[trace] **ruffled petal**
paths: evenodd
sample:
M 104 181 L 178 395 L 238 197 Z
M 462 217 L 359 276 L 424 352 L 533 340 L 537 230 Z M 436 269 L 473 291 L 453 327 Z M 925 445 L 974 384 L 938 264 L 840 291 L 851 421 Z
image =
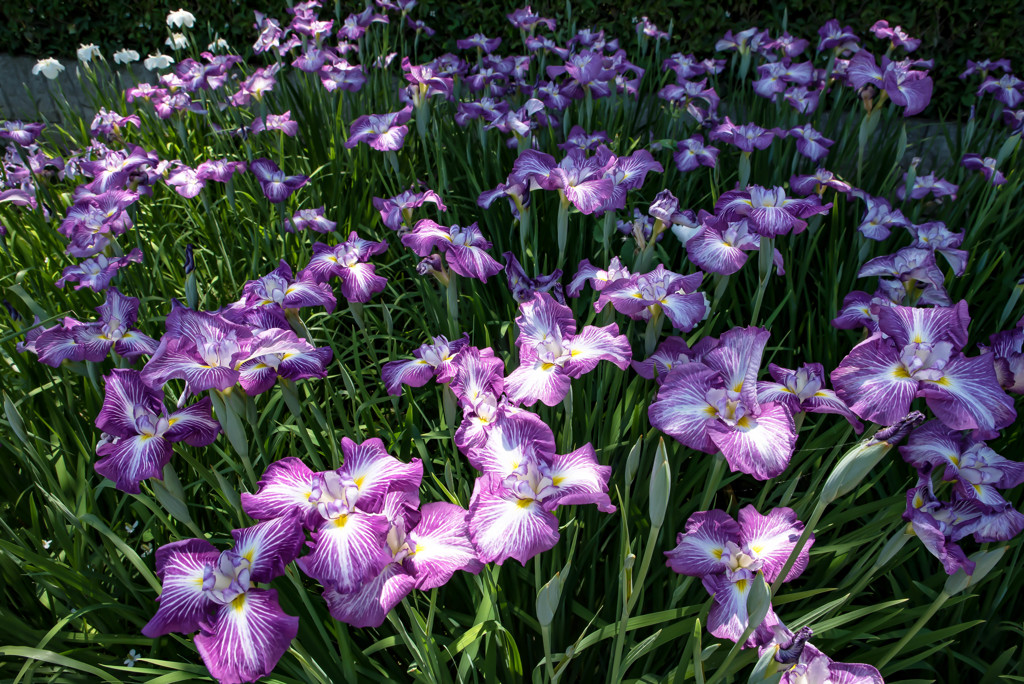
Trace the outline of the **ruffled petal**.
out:
M 470 504 L 468 521 L 471 540 L 478 553 L 478 558 L 485 563 L 495 562 L 500 565 L 509 558 L 514 558 L 524 565 L 530 558 L 553 547 L 559 539 L 558 519 L 534 499 L 518 499 L 504 487 L 502 478 L 493 474 L 485 474 L 476 480 Z
M 724 568 L 722 557 L 728 542 L 740 543 L 740 525 L 730 516 L 720 509 L 709 511 L 699 511 L 691 515 L 686 524 L 684 533 L 678 533 L 675 549 L 665 552 L 667 558 L 666 565 L 677 573 L 697 577 L 702 577 L 719 572 Z
M 743 543 L 763 562 L 762 571 L 767 582 L 773 583 L 778 577 L 804 529 L 804 525 L 793 510 L 785 507 L 772 509 L 767 515 L 761 515 L 751 504 L 739 511 L 738 517 Z M 806 542 L 784 581 L 791 581 L 798 577 L 807 568 L 809 551 L 816 538 L 811 534 Z
M 423 505 L 420 510 L 421 516 L 419 523 L 408 534 L 407 539 L 412 551 L 406 562 L 413 572 L 416 587 L 422 590 L 432 589 L 446 584 L 457 570 L 463 570 L 476 575 L 483 567 L 469 538 L 468 511 L 459 506 L 444 502 L 435 502 Z

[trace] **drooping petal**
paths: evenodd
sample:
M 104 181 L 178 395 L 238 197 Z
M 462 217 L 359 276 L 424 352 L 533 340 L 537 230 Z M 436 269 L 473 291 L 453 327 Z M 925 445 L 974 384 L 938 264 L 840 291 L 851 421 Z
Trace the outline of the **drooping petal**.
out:
M 780 404 L 767 403 L 761 406 L 761 412 L 755 419 L 745 415 L 733 428 L 717 421 L 708 424 L 708 430 L 711 438 L 726 459 L 731 471 L 747 473 L 756 479 L 765 480 L 778 476 L 786 469 L 792 456 L 796 441 L 794 422 L 789 410 Z
M 297 558 L 305 539 L 298 511 L 290 511 L 283 516 L 248 527 L 232 530 L 231 534 L 235 541 L 234 552 L 250 561 L 250 574 L 252 581 L 266 583 L 283 574 L 286 566 Z
M 739 511 L 738 518 L 743 543 L 763 561 L 762 571 L 767 582 L 773 583 L 778 577 L 804 529 L 804 525 L 793 510 L 785 507 L 772 509 L 767 515 L 761 515 L 754 506 L 748 505 Z M 784 581 L 791 581 L 799 576 L 805 570 L 808 563 L 809 550 L 816 538 L 811 534 L 806 542 Z
M 434 502 L 423 505 L 420 510 L 421 516 L 419 523 L 408 534 L 407 540 L 412 551 L 406 562 L 413 572 L 416 588 L 427 590 L 445 585 L 457 570 L 463 570 L 476 575 L 483 567 L 469 537 L 468 511 L 456 505 L 445 502 Z
M 95 421 L 96 426 L 104 432 L 120 437 L 128 437 L 138 434 L 135 420 L 137 406 L 154 415 L 162 410 L 162 395 L 144 384 L 138 371 L 131 369 L 114 369 L 105 379 L 103 405 Z
M 867 340 L 852 349 L 830 376 L 837 395 L 860 418 L 882 425 L 891 425 L 906 415 L 918 391 L 919 381 L 910 376 L 900 360 L 899 353 L 890 340 L 874 337 Z
M 353 592 L 345 593 L 329 588 L 324 591 L 323 595 L 331 615 L 336 619 L 358 628 L 376 628 L 383 624 L 388 613 L 407 595 L 415 588 L 416 579 L 399 564 L 389 563 L 372 579 Z
M 258 491 L 254 494 L 243 491 L 241 498 L 242 507 L 246 514 L 257 520 L 265 521 L 284 516 L 294 510 L 300 513 L 300 520 L 310 529 L 322 520 L 315 505 L 308 501 L 312 490 L 313 472 L 298 457 L 286 457 L 271 464 L 264 472 L 258 484 Z
M 652 426 L 673 437 L 686 446 L 708 453 L 714 453 L 718 450 L 709 433 L 709 425 L 715 418 L 715 408 L 706 401 L 707 392 L 713 387 L 713 380 L 719 376 L 717 372 L 699 362 L 678 367 L 667 376 L 657 395 L 657 400 L 650 405 L 648 413 Z
M 535 357 L 531 354 L 522 360 L 521 364 L 505 380 L 505 389 L 509 400 L 514 403 L 530 406 L 539 401 L 548 406 L 556 406 L 566 397 L 570 388 L 570 378 L 561 366 Z
M 422 359 L 415 358 L 407 360 L 389 361 L 382 368 L 382 377 L 387 393 L 394 396 L 402 395 L 402 385 L 407 385 L 411 387 L 420 387 L 426 384 L 434 375 L 435 370 L 428 362 Z
M 747 610 L 747 601 L 754 579 L 739 579 L 733 582 L 724 574 L 716 574 L 703 578 L 704 587 L 714 596 L 714 602 L 708 615 L 707 626 L 709 632 L 716 637 L 727 639 L 735 642 L 739 640 L 749 623 L 749 614 Z M 753 647 L 761 645 L 759 637 L 766 630 L 758 629 L 751 633 L 744 646 Z M 773 611 L 770 607 L 763 625 L 779 622 Z
M 577 335 L 571 337 L 565 345 L 571 359 L 565 365 L 565 372 L 571 377 L 576 378 L 593 370 L 601 360 L 610 361 L 622 371 L 629 365 L 632 352 L 626 335 L 620 335 L 617 323 L 613 323 L 603 327 L 587 326 Z
M 172 442 L 183 441 L 190 446 L 197 447 L 207 446 L 215 440 L 221 429 L 219 423 L 212 418 L 211 400 L 208 396 L 199 401 L 176 411 L 168 416 L 169 428 L 165 436 Z
M 290 646 L 298 631 L 299 618 L 285 613 L 280 606 L 276 590 L 268 589 L 251 589 L 230 603 L 220 606 L 216 615 L 195 638 L 195 644 L 210 674 L 222 684 L 237 684 L 254 681 L 270 673 Z
M 589 443 L 567 454 L 551 456 L 549 461 L 552 486 L 557 490 L 554 496 L 545 499 L 544 504 L 551 511 L 555 505 L 575 505 L 596 504 L 600 512 L 613 513 L 617 509 L 611 503 L 608 493 L 608 481 L 611 474 L 611 467 L 599 465 L 593 446 Z
M 386 516 L 357 511 L 331 520 L 326 520 L 318 531 L 313 533 L 312 552 L 296 561 L 303 572 L 317 580 L 326 588 L 334 588 L 343 593 L 350 593 L 358 590 L 363 583 L 377 574 L 391 560 L 391 554 L 387 551 L 386 536 L 391 525 Z
M 470 537 L 481 561 L 485 563 L 495 562 L 500 565 L 509 558 L 514 558 L 524 565 L 530 558 L 553 547 L 559 539 L 557 518 L 534 499 L 519 499 L 503 485 L 503 478 L 494 474 L 485 474 L 476 480 L 469 510 L 469 525 Z
M 717 371 L 725 378 L 727 390 L 740 393 L 745 404 L 750 407 L 757 407 L 757 377 L 764 349 L 770 335 L 769 331 L 755 327 L 732 329 L 722 334 L 719 345 L 704 357 L 703 363 Z
M 675 548 L 664 553 L 667 558 L 666 565 L 678 573 L 695 577 L 703 577 L 723 570 L 722 556 L 728 542 L 740 543 L 740 525 L 730 516 L 719 509 L 709 511 L 699 511 L 691 515 L 686 524 L 684 532 L 678 534 Z
M 1002 429 L 1012 424 L 1016 417 L 1013 400 L 998 383 L 991 353 L 975 357 L 955 355 L 942 370 L 942 376 L 938 381 L 924 380 L 921 385 L 921 395 L 925 397 L 929 406 L 939 419 L 949 427 L 960 430 L 979 429 L 990 431 Z
M 170 442 L 162 436 L 138 434 L 123 438 L 118 438 L 113 442 L 100 445 L 96 452 L 101 458 L 95 462 L 94 467 L 99 474 L 115 482 L 117 489 L 131 493 L 139 493 L 141 480 L 153 478 L 162 479 L 164 466 L 169 462 L 172 455 L 172 448 Z
M 341 443 L 343 454 L 342 470 L 353 480 L 359 491 L 359 507 L 372 511 L 389 491 L 418 491 L 422 479 L 423 467 L 420 459 L 414 459 L 408 463 L 404 463 L 387 453 L 383 443 L 379 438 L 372 438 L 358 444 L 347 437 L 343 437 Z
M 555 452 L 555 440 L 551 428 L 536 414 L 521 410 L 508 408 L 500 411 L 491 427 L 487 432 L 484 443 L 465 454 L 471 465 L 484 473 L 492 473 L 504 478 L 529 459 L 540 459 Z
M 216 605 L 206 597 L 203 591 L 204 568 L 218 559 L 220 553 L 209 542 L 199 539 L 187 539 L 160 546 L 156 552 L 156 572 L 162 583 L 162 591 L 157 600 L 160 605 L 155 615 L 141 630 L 145 636 L 153 638 L 174 632 L 189 634 L 198 630 L 202 621 L 212 615 Z

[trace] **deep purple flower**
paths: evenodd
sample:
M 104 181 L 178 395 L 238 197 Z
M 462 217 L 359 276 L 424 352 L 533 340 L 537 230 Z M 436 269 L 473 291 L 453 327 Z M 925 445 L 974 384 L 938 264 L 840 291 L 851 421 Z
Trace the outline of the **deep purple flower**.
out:
M 290 219 L 286 219 L 284 223 L 284 227 L 286 231 L 292 233 L 299 232 L 309 229 L 319 233 L 326 233 L 333 232 L 337 226 L 336 222 L 329 220 L 325 215 L 325 206 L 315 208 L 298 210 Z
M 831 202 L 823 206 L 816 196 L 805 198 L 787 198 L 784 189 L 780 187 L 769 188 L 753 185 L 744 190 L 734 190 L 723 193 L 716 204 L 715 209 L 716 215 L 732 221 L 742 218 L 748 218 L 750 230 L 762 236 L 772 238 L 792 232 L 799 233 L 807 227 L 805 219 L 817 214 L 826 214 L 832 206 Z
M 1015 394 L 1024 394 L 1024 335 L 1024 329 L 1019 321 L 1017 326 L 1010 330 L 997 333 L 990 336 L 990 347 L 979 345 L 982 353 L 991 352 L 993 355 L 996 374 L 1001 386 L 1008 392 Z
M 513 298 L 519 305 L 531 299 L 538 293 L 549 293 L 560 305 L 565 303 L 563 290 L 560 280 L 562 276 L 562 270 L 557 269 L 550 274 L 530 277 L 512 252 L 505 252 L 503 256 L 506 262 L 504 269 Z
M 25 123 L 15 120 L 8 121 L 0 121 L 0 139 L 10 140 L 16 144 L 25 147 L 29 146 L 38 138 L 46 124 L 38 123 Z
M 141 263 L 143 259 L 141 249 L 135 248 L 127 255 L 120 257 L 109 258 L 102 254 L 83 260 L 79 264 L 66 267 L 63 271 L 61 277 L 55 283 L 57 287 L 62 287 L 68 282 L 74 282 L 76 290 L 86 287 L 98 292 L 106 289 L 117 271 L 131 263 Z
M 430 202 L 436 205 L 439 211 L 447 211 L 447 207 L 437 193 L 427 188 L 421 192 L 416 192 L 415 188 L 411 188 L 394 197 L 386 199 L 373 197 L 373 206 L 379 211 L 383 224 L 392 230 L 399 231 L 404 226 L 409 227 L 413 226 L 412 215 L 412 209 L 419 208 L 425 203 Z
M 341 281 L 342 296 L 349 302 L 364 303 L 384 289 L 387 280 L 375 274 L 375 266 L 368 261 L 370 257 L 385 252 L 388 246 L 386 242 L 375 242 L 362 239 L 353 230 L 346 241 L 332 247 L 318 242 L 313 245 L 313 255 L 309 263 L 299 274 L 299 280 L 306 280 L 318 283 L 325 283 L 331 277 L 338 277 Z
M 567 287 L 566 293 L 571 297 L 579 297 L 585 284 L 589 283 L 595 291 L 601 291 L 610 284 L 622 279 L 629 278 L 631 274 L 627 268 L 621 264 L 618 256 L 613 256 L 607 269 L 601 269 L 591 264 L 588 259 L 584 259 L 579 263 L 577 273 Z
M 465 333 L 462 338 L 450 342 L 443 336 L 433 337 L 431 343 L 421 345 L 418 349 L 412 352 L 413 358 L 408 360 L 388 361 L 382 368 L 382 379 L 389 395 L 401 395 L 401 386 L 420 387 L 426 384 L 433 377 L 440 383 L 449 383 L 455 375 L 456 369 L 452 362 L 461 349 L 470 343 L 469 335 Z
M 415 106 L 422 101 L 434 95 L 441 95 L 448 99 L 453 99 L 453 78 L 437 74 L 431 64 L 412 65 L 407 55 L 402 61 L 401 65 L 406 79 L 414 90 L 412 97 Z
M 203 181 L 214 181 L 222 183 L 227 183 L 234 174 L 246 172 L 247 164 L 243 161 L 234 161 L 223 158 L 219 159 L 209 159 L 200 163 L 196 168 L 196 176 Z
M 703 136 L 699 133 L 687 139 L 678 142 L 673 158 L 677 168 L 682 174 L 696 169 L 700 166 L 715 168 L 719 152 L 718 148 L 705 145 Z
M 831 188 L 837 192 L 848 194 L 853 190 L 851 185 L 837 177 L 830 171 L 819 167 L 814 174 L 802 176 L 795 175 L 790 178 L 790 187 L 795 194 L 807 196 L 813 194 L 823 195 L 826 188 Z
M 400 111 L 380 115 L 374 114 L 361 116 L 351 123 L 349 137 L 345 144 L 346 148 L 352 148 L 361 142 L 365 142 L 372 148 L 379 151 L 395 151 L 402 148 L 408 128 L 405 124 L 410 120 L 412 112 L 412 106 L 407 106 Z
M 93 120 L 90 126 L 90 134 L 95 137 L 101 135 L 108 138 L 121 135 L 121 130 L 129 124 L 134 125 L 136 129 L 141 128 L 141 121 L 138 115 L 122 115 L 116 111 L 114 112 L 109 111 L 104 108 L 100 108 Z
M 426 257 L 436 248 L 443 254 L 449 267 L 458 274 L 464 277 L 477 278 L 483 282 L 503 269 L 486 251 L 492 244 L 484 238 L 476 223 L 463 227 L 456 225 L 445 227 L 429 219 L 420 219 L 412 231 L 402 236 L 402 243 L 419 256 Z
M 914 51 L 920 46 L 921 40 L 910 37 L 900 26 L 890 27 L 888 21 L 883 19 L 877 21 L 869 29 L 877 38 L 890 41 L 893 46 L 898 47 L 903 47 L 908 53 Z
M 324 64 L 319 73 L 322 85 L 329 93 L 338 90 L 353 92 L 359 91 L 366 82 L 366 75 L 362 65 L 352 65 L 343 59 Z
M 805 114 L 809 114 L 815 112 L 819 104 L 820 97 L 822 91 L 817 89 L 809 89 L 803 86 L 789 87 L 783 92 L 783 97 L 786 102 L 800 113 Z
M 499 47 L 502 41 L 502 38 L 488 38 L 481 33 L 477 33 L 466 39 L 460 39 L 456 41 L 457 48 L 461 50 L 470 50 L 475 49 L 480 50 L 487 54 L 491 53 Z
M 297 516 L 291 515 L 232 532 L 235 542 L 234 549 L 219 553 L 209 542 L 199 539 L 190 539 L 163 545 L 156 552 L 157 573 L 163 585 L 156 614 L 141 630 L 150 639 L 173 632 L 188 634 L 199 631 L 194 641 L 204 663 L 213 677 L 222 682 L 251 682 L 269 674 L 297 635 L 299 618 L 288 615 L 281 609 L 276 590 L 255 588 L 254 583 L 268 583 L 283 574 L 286 566 L 298 557 L 304 536 Z
M 113 481 L 119 490 L 131 493 L 139 493 L 141 480 L 152 478 L 162 479 L 164 466 L 169 462 L 172 455 L 172 443 L 182 441 L 193 447 L 207 446 L 215 440 L 220 430 L 219 424 L 211 416 L 211 400 L 207 398 L 168 414 L 164 405 L 163 392 L 146 386 L 137 370 L 115 368 L 110 375 L 105 377 L 105 395 L 103 405 L 95 423 L 106 437 L 97 448 L 97 454 L 100 458 L 95 464 L 96 472 Z
M 627 337 L 618 334 L 618 327 L 614 323 L 602 328 L 587 325 L 578 334 L 571 309 L 557 302 L 548 294 L 538 293 L 530 300 L 520 306 L 520 312 L 515 321 L 519 329 L 516 344 L 519 350 L 520 366 L 505 379 L 505 390 L 511 402 L 531 406 L 539 400 L 550 407 L 561 402 L 569 392 L 570 380 L 594 370 L 600 361 L 610 361 L 623 370 L 629 365 L 631 351 Z
M 808 363 L 795 370 L 786 369 L 771 363 L 767 366 L 774 382 L 757 381 L 758 402 L 775 402 L 785 405 L 794 416 L 800 412 L 837 414 L 846 418 L 859 434 L 863 430 L 863 426 L 846 404 L 838 398 L 835 392 L 825 387 L 825 372 L 821 363 Z
M 785 137 L 785 133 L 777 129 L 765 129 L 752 123 L 737 126 L 726 115 L 724 122 L 713 129 L 709 134 L 709 139 L 723 141 L 736 147 L 743 152 L 749 153 L 756 149 L 766 149 L 775 137 Z
M 760 480 L 776 477 L 788 466 L 796 441 L 793 418 L 786 404 L 758 401 L 756 379 L 765 345 L 769 336 L 768 331 L 752 328 L 736 328 L 723 334 L 716 348 L 706 353 L 702 361 L 679 366 L 667 376 L 649 412 L 651 424 L 685 445 L 706 453 L 722 452 L 731 470 L 747 473 Z
M 106 301 L 96 309 L 100 316 L 99 321 L 74 327 L 71 333 L 85 360 L 96 362 L 104 360 L 112 349 L 120 356 L 129 360 L 133 360 L 145 354 L 152 355 L 157 347 L 157 342 L 148 336 L 133 328 L 137 318 L 139 303 L 137 298 L 124 296 L 115 288 L 111 288 L 107 293 Z M 37 344 L 41 361 L 48 357 L 49 335 L 43 336 Z
M 599 465 L 593 447 L 588 444 L 568 454 L 555 454 L 554 437 L 549 427 L 534 414 L 523 411 L 503 412 L 489 431 L 483 444 L 468 451 L 467 457 L 471 464 L 484 474 L 476 480 L 470 504 L 468 519 L 471 539 L 481 562 L 502 564 L 511 557 L 524 565 L 532 557 L 553 547 L 559 539 L 558 521 L 553 512 L 558 506 L 596 504 L 601 512 L 611 513 L 615 511 L 607 493 L 611 467 Z
M 715 599 L 708 617 L 708 630 L 716 637 L 738 641 L 749 624 L 747 600 L 754 581 L 773 582 L 777 580 L 805 527 L 791 508 L 774 508 L 766 515 L 759 514 L 754 506 L 748 505 L 738 512 L 739 523 L 722 510 L 699 511 L 691 515 L 683 532 L 678 534 L 676 548 L 666 552 L 666 565 L 678 573 L 701 578 L 706 589 Z M 767 645 L 773 637 L 771 626 L 779 621 L 770 607 L 765 621 L 757 626 L 745 643 L 746 647 Z M 810 548 L 815 540 L 812 533 L 783 581 L 791 581 L 800 576 L 807 567 Z M 758 581 L 758 572 L 764 577 Z
M 1011 73 L 1011 67 L 1008 59 L 991 60 L 985 59 L 976 62 L 969 59 L 967 61 L 967 69 L 958 78 L 964 79 L 975 73 L 982 73 L 984 77 L 991 71 L 999 69 L 1005 73 Z
M 699 272 L 685 276 L 667 270 L 660 264 L 652 271 L 645 274 L 636 274 L 610 283 L 604 287 L 593 308 L 599 312 L 610 302 L 617 311 L 637 320 L 648 320 L 664 314 L 675 328 L 684 332 L 692 330 L 708 313 L 708 303 L 704 294 L 697 291 L 704 276 Z
M 952 303 L 944 286 L 945 277 L 936 261 L 935 252 L 931 249 L 904 247 L 893 254 L 874 258 L 865 263 L 858 273 L 858 277 L 866 277 L 879 276 L 879 288 L 885 291 L 886 297 L 896 303 L 903 303 L 909 298 L 916 299 L 916 303 L 924 305 L 928 304 L 948 306 Z
M 243 297 L 247 306 L 252 307 L 277 305 L 286 310 L 310 307 L 324 307 L 329 314 L 336 306 L 336 299 L 329 287 L 317 280 L 307 280 L 302 277 L 304 270 L 297 278 L 293 277 L 292 269 L 285 260 L 281 260 L 277 269 L 259 279 L 247 281 L 243 288 Z
M 528 4 L 527 6 L 515 10 L 506 16 L 510 23 L 517 29 L 528 31 L 532 33 L 539 25 L 543 25 L 550 31 L 555 32 L 555 20 L 541 17 L 534 12 Z
M 266 158 L 260 158 L 253 161 L 250 166 L 250 170 L 256 177 L 262 191 L 267 199 L 273 203 L 281 203 L 288 199 L 294 191 L 303 186 L 309 181 L 309 177 L 302 175 L 288 176 L 272 161 Z
M 994 186 L 1005 184 L 1007 180 L 1003 173 L 997 169 L 997 160 L 992 157 L 983 157 L 979 154 L 973 153 L 968 153 L 963 156 L 961 163 L 965 168 L 972 170 L 981 170 L 986 179 Z
M 915 176 L 913 184 L 909 194 L 912 200 L 922 199 L 931 193 L 936 200 L 948 196 L 955 201 L 958 186 L 942 178 L 937 178 L 933 172 L 929 174 Z M 904 173 L 903 184 L 897 188 L 896 195 L 901 201 L 907 197 L 906 184 L 909 174 Z
M 798 153 L 811 159 L 816 162 L 824 158 L 828 153 L 828 148 L 834 144 L 834 141 L 826 138 L 809 124 L 805 124 L 788 130 L 788 134 L 797 140 L 796 146 Z
M 890 235 L 891 227 L 900 226 L 906 227 L 910 225 L 909 220 L 897 209 L 893 209 L 889 202 L 883 198 L 878 198 L 859 192 L 854 194 L 866 202 L 867 210 L 858 227 L 859 231 L 866 237 L 873 240 L 884 240 Z
M 778 684 L 884 684 L 881 674 L 874 666 L 860 663 L 844 663 L 834 661 L 808 642 L 813 632 L 809 627 L 803 627 L 795 634 L 780 622 L 772 626 L 773 636 L 772 641 L 761 647 L 759 652 L 763 657 L 768 649 L 774 650 L 774 660 L 784 666 L 780 668 L 782 675 Z
M 298 133 L 298 123 L 292 120 L 290 111 L 286 111 L 281 114 L 269 114 L 265 117 L 261 118 L 256 118 L 251 125 L 251 130 L 254 134 L 273 130 L 280 131 L 288 136 L 293 137 Z
M 996 100 L 1004 104 L 1008 109 L 1014 109 L 1024 101 L 1024 82 L 1009 72 L 997 78 L 990 76 L 986 78 L 977 91 L 979 97 L 987 93 L 993 93 Z
M 592 151 L 601 145 L 609 142 L 608 134 L 604 131 L 596 131 L 589 133 L 579 125 L 574 125 L 570 130 L 565 142 L 558 145 L 559 148 L 566 151 L 573 149 L 578 149 L 585 152 Z
M 989 432 L 1003 428 L 1012 423 L 1016 416 L 1012 401 L 1001 388 L 995 374 L 993 360 L 987 353 L 970 359 L 961 352 L 967 341 L 968 316 L 966 302 L 961 302 L 954 307 L 926 309 L 899 306 L 885 307 L 877 311 L 879 332 L 856 346 L 830 375 L 838 396 L 862 419 L 884 425 L 892 424 L 907 414 L 914 399 L 924 397 L 929 407 L 947 426 L 959 430 L 978 429 Z

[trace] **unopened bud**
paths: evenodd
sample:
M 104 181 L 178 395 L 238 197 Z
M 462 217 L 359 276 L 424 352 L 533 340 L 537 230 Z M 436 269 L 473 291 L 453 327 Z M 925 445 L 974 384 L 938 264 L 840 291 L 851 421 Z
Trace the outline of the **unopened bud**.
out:
M 664 438 L 660 438 L 656 453 L 650 482 L 649 511 L 652 527 L 659 528 L 663 525 L 671 488 L 671 475 Z
M 558 607 L 562 584 L 561 585 L 560 573 L 556 573 L 554 577 L 541 587 L 538 592 L 537 601 L 537 610 L 538 620 L 542 627 L 550 625 L 553 620 Z

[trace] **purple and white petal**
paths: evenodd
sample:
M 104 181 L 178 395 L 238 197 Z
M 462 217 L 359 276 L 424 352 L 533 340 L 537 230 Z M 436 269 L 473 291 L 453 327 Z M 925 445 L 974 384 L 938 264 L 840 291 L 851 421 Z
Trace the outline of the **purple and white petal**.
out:
M 729 542 L 740 544 L 740 525 L 730 516 L 721 510 L 697 511 L 686 522 L 685 532 L 678 534 L 675 548 L 664 553 L 667 558 L 666 565 L 677 573 L 697 577 L 702 577 L 723 571 L 725 567 L 722 557 Z
M 155 615 L 141 630 L 145 636 L 153 638 L 174 632 L 187 634 L 197 631 L 203 621 L 213 614 L 216 605 L 205 596 L 203 589 L 203 579 L 206 566 L 215 562 L 220 554 L 208 541 L 197 539 L 187 539 L 160 546 L 155 553 L 157 575 L 162 580 L 162 591 L 157 600 L 160 605 Z
M 388 613 L 406 596 L 415 588 L 416 579 L 399 564 L 391 563 L 386 566 L 372 579 L 353 592 L 345 593 L 329 588 L 324 591 L 323 597 L 333 618 L 357 628 L 375 628 L 382 625 Z
M 793 510 L 785 507 L 772 509 L 767 515 L 761 515 L 751 504 L 738 511 L 738 518 L 742 542 L 763 562 L 762 571 L 767 582 L 773 583 L 778 577 L 804 529 L 804 525 Z M 812 533 L 806 542 L 784 581 L 791 581 L 798 577 L 807 567 L 810 548 L 816 539 Z
M 509 558 L 514 558 L 524 565 L 530 558 L 553 547 L 559 539 L 557 518 L 534 499 L 519 499 L 503 485 L 503 478 L 494 474 L 483 474 L 475 483 L 468 516 L 470 538 L 477 551 L 479 560 L 485 563 L 495 562 L 500 565 Z
M 231 534 L 235 541 L 234 552 L 250 561 L 249 573 L 253 582 L 267 583 L 283 574 L 286 566 L 297 558 L 305 540 L 298 511 L 290 511 L 283 516 L 248 527 L 232 530 Z
M 416 587 L 422 590 L 429 590 L 446 584 L 458 569 L 477 575 L 483 566 L 469 537 L 468 511 L 459 506 L 445 502 L 434 502 L 423 505 L 420 510 L 421 518 L 413 530 L 408 533 L 407 540 L 412 550 L 406 562 L 413 572 Z

